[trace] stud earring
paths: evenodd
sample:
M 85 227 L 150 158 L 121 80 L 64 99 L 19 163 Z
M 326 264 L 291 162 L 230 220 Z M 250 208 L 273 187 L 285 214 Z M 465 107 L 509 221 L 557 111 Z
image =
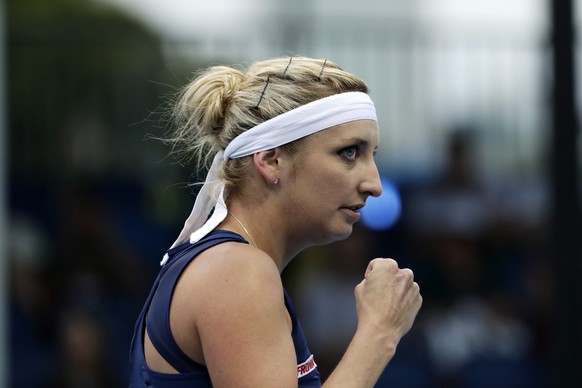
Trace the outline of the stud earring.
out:
M 273 184 L 276 185 L 279 183 L 279 178 L 275 178 L 273 181 Z

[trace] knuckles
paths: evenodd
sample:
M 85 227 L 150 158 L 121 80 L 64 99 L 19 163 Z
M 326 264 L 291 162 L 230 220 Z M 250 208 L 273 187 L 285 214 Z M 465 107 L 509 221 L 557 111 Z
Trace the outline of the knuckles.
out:
M 407 291 L 417 295 L 421 303 L 423 298 L 420 295 L 420 287 L 418 283 L 414 281 L 414 272 L 409 268 L 399 268 L 397 263 L 394 259 L 388 258 L 375 258 L 370 263 L 371 270 L 368 272 L 376 272 L 382 278 L 382 273 L 385 273 L 389 279 L 390 278 L 397 283 L 400 283 Z M 356 286 L 356 289 L 363 287 L 367 281 L 365 280 Z M 364 279 L 368 279 L 367 275 Z
M 412 282 L 414 278 L 413 271 L 409 268 L 399 268 L 398 264 L 395 260 L 391 259 L 374 259 L 379 261 L 373 264 L 374 265 L 372 270 L 383 271 L 390 273 L 396 274 L 396 276 L 408 282 Z
M 413 282 L 414 276 L 413 272 L 412 270 L 408 268 L 403 268 L 405 269 L 400 269 L 399 272 L 400 276 L 404 278 L 405 281 L 409 282 Z
M 369 266 L 370 270 L 370 272 L 374 270 L 389 270 L 393 272 L 399 271 L 398 270 L 398 264 L 394 259 L 388 258 L 376 258 L 371 261 Z

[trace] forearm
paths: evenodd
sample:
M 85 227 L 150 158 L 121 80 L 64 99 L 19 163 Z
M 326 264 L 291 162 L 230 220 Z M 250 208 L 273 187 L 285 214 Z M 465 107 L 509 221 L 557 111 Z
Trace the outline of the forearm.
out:
M 413 281 L 413 272 L 408 269 L 399 269 L 396 262 L 390 259 L 374 259 L 369 264 L 365 274 L 365 279 L 356 287 L 355 291 L 358 314 L 358 327 L 352 340 L 339 364 L 324 385 L 327 388 L 361 388 L 374 387 L 380 375 L 394 355 L 399 341 L 409 330 L 422 303 L 418 284 Z
M 341 360 L 333 372 L 325 382 L 323 387 L 328 388 L 356 388 L 373 387 L 376 383 L 380 375 L 394 355 L 399 338 L 396 338 L 392 335 L 382 333 L 370 327 L 368 328 L 358 328 L 355 335 Z

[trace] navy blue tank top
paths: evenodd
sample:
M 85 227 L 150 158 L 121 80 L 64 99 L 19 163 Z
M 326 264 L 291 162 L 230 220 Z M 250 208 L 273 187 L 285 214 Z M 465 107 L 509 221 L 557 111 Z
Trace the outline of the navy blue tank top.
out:
M 169 260 L 161 269 L 135 325 L 130 351 L 130 388 L 144 387 L 167 388 L 208 388 L 212 387 L 210 376 L 206 367 L 192 360 L 178 347 L 171 333 L 169 318 L 169 308 L 174 289 L 178 279 L 185 268 L 196 256 L 205 250 L 221 243 L 231 241 L 243 243 L 248 243 L 239 235 L 229 231 L 218 231 L 212 232 L 196 243 L 192 244 L 187 242 L 169 250 Z M 320 387 L 321 383 L 319 373 L 296 315 L 294 306 L 287 293 L 284 292 L 286 305 L 292 321 L 292 336 L 298 362 L 298 387 Z M 154 346 L 161 356 L 180 373 L 176 374 L 170 374 L 157 372 L 148 368 L 145 359 L 143 341 L 146 329 Z

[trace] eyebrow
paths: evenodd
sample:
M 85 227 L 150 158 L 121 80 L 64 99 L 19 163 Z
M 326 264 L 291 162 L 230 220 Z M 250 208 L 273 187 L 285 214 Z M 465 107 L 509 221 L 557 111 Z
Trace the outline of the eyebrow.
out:
M 370 146 L 370 142 L 361 138 L 355 137 L 351 138 L 346 138 L 338 139 L 339 142 L 346 143 L 354 143 L 362 147 L 368 147 Z M 378 145 L 374 147 L 374 150 L 377 150 L 379 146 Z

